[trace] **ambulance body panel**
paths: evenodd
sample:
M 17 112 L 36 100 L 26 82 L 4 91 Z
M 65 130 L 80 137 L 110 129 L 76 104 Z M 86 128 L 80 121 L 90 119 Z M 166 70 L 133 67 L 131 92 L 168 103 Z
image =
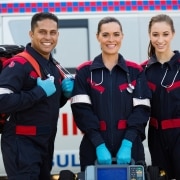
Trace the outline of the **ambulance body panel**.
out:
M 32 1 L 14 0 L 13 2 L 8 0 L 1 0 L 0 5 L 0 44 L 11 44 L 26 45 L 30 40 L 29 35 L 31 17 L 34 13 L 42 11 L 47 11 L 55 13 L 59 19 L 59 30 L 60 34 L 58 43 L 56 47 L 52 52 L 54 57 L 59 61 L 61 65 L 69 70 L 72 74 L 75 72 L 75 68 L 81 63 L 87 60 L 91 60 L 101 52 L 100 47 L 96 38 L 97 26 L 100 19 L 106 16 L 113 16 L 119 19 L 123 27 L 124 37 L 120 53 L 127 59 L 140 63 L 147 59 L 147 50 L 149 41 L 148 32 L 148 24 L 151 17 L 157 14 L 165 13 L 171 16 L 174 22 L 176 33 L 171 47 L 175 50 L 180 50 L 180 12 L 179 14 L 180 6 L 179 1 L 98 1 L 67 1 L 61 2 L 54 0 L 45 2 L 40 0 Z M 54 154 L 52 174 L 58 174 L 60 170 L 67 169 L 77 172 L 80 172 L 79 159 L 79 147 L 82 136 L 82 134 L 76 126 L 74 122 L 70 106 L 70 100 L 64 107 L 60 109 L 57 134 L 55 144 L 55 150 Z M 144 141 L 147 165 L 151 163 L 148 148 L 147 141 Z M 3 164 L 1 152 L 0 155 L 0 177 L 6 175 Z

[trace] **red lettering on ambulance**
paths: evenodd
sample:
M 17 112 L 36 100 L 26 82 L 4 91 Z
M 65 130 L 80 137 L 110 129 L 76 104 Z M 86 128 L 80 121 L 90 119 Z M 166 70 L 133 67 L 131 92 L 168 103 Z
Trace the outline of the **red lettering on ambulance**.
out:
M 63 131 L 63 135 L 68 135 L 68 128 L 67 117 L 67 113 L 63 113 L 62 116 L 62 123 Z
M 77 135 L 78 131 L 78 129 L 74 120 L 74 118 L 72 118 L 73 124 L 73 135 Z
M 73 115 L 72 117 L 72 121 L 68 121 L 69 115 L 66 113 L 62 113 L 62 116 L 61 115 L 60 120 L 61 118 L 62 117 L 62 135 L 70 135 L 71 132 L 72 134 L 73 135 L 78 135 L 78 129 L 74 120 Z M 71 128 L 73 129 L 70 129 Z

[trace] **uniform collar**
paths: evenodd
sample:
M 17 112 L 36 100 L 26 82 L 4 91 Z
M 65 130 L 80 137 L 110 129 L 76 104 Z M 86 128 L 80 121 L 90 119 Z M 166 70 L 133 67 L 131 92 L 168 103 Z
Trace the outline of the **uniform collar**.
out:
M 179 51 L 174 51 L 175 54 L 174 55 L 170 60 L 170 61 L 163 63 L 165 64 L 171 69 L 173 69 L 174 65 L 176 66 L 180 66 L 180 55 Z M 157 60 L 157 59 L 156 55 L 153 55 L 148 61 L 147 66 L 146 64 L 146 68 L 148 68 L 152 66 L 154 64 L 159 63 Z
M 51 53 L 50 56 L 49 60 L 46 59 L 33 48 L 31 47 L 31 43 L 28 43 L 26 46 L 26 51 L 32 55 L 40 65 L 44 65 L 42 64 L 48 65 L 49 63 L 49 62 L 53 60 Z
M 90 69 L 91 71 L 97 69 L 101 69 L 106 68 L 103 62 L 102 58 L 102 54 L 101 54 L 97 56 L 96 56 L 93 61 L 91 67 L 90 65 Z M 128 68 L 127 68 L 125 60 L 121 54 L 119 54 L 118 57 L 118 62 L 116 66 L 117 66 L 126 72 L 128 72 Z

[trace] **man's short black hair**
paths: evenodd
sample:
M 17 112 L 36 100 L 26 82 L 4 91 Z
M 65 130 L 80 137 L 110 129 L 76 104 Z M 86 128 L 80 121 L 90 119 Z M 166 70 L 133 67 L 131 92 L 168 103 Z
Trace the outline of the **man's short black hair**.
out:
M 36 26 L 37 26 L 37 22 L 45 19 L 49 19 L 54 20 L 57 24 L 57 28 L 58 26 L 58 18 L 55 14 L 48 12 L 40 12 L 35 14 L 34 14 L 31 20 L 31 30 L 33 31 Z

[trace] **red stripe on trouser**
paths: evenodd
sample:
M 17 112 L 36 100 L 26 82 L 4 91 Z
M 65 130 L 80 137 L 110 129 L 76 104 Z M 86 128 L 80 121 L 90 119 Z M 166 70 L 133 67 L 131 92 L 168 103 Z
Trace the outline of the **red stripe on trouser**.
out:
M 4 124 L 6 120 L 4 119 L 0 119 L 0 124 Z
M 158 129 L 158 123 L 157 119 L 153 118 L 150 118 L 150 120 L 149 125 L 154 127 L 154 128 Z
M 103 121 L 98 122 L 100 123 L 100 129 L 101 131 L 105 131 L 107 129 L 106 124 L 106 123 L 107 122 Z
M 17 125 L 16 128 L 16 134 L 21 135 L 36 135 L 37 131 L 37 130 L 36 126 L 27 126 Z
M 16 134 L 23 135 L 30 135 L 35 136 L 37 134 L 37 130 L 36 126 L 21 126 L 17 125 L 16 128 Z
M 161 123 L 162 129 L 178 128 L 180 128 L 180 119 L 169 119 L 167 120 L 163 120 Z
M 165 120 L 162 120 L 161 123 L 161 129 L 165 130 L 165 129 L 180 128 L 180 119 L 169 119 Z M 158 129 L 158 123 L 157 119 L 153 118 L 150 118 L 150 123 L 149 124 L 157 129 Z
M 118 123 L 118 129 L 126 129 L 127 125 L 127 120 L 119 120 Z
M 0 117 L 3 119 L 8 115 L 4 113 L 0 113 Z
M 118 122 L 117 129 L 126 129 L 127 125 L 127 120 L 119 120 Z M 100 130 L 103 131 L 107 130 L 107 126 L 105 121 L 101 121 L 99 122 L 100 124 Z

